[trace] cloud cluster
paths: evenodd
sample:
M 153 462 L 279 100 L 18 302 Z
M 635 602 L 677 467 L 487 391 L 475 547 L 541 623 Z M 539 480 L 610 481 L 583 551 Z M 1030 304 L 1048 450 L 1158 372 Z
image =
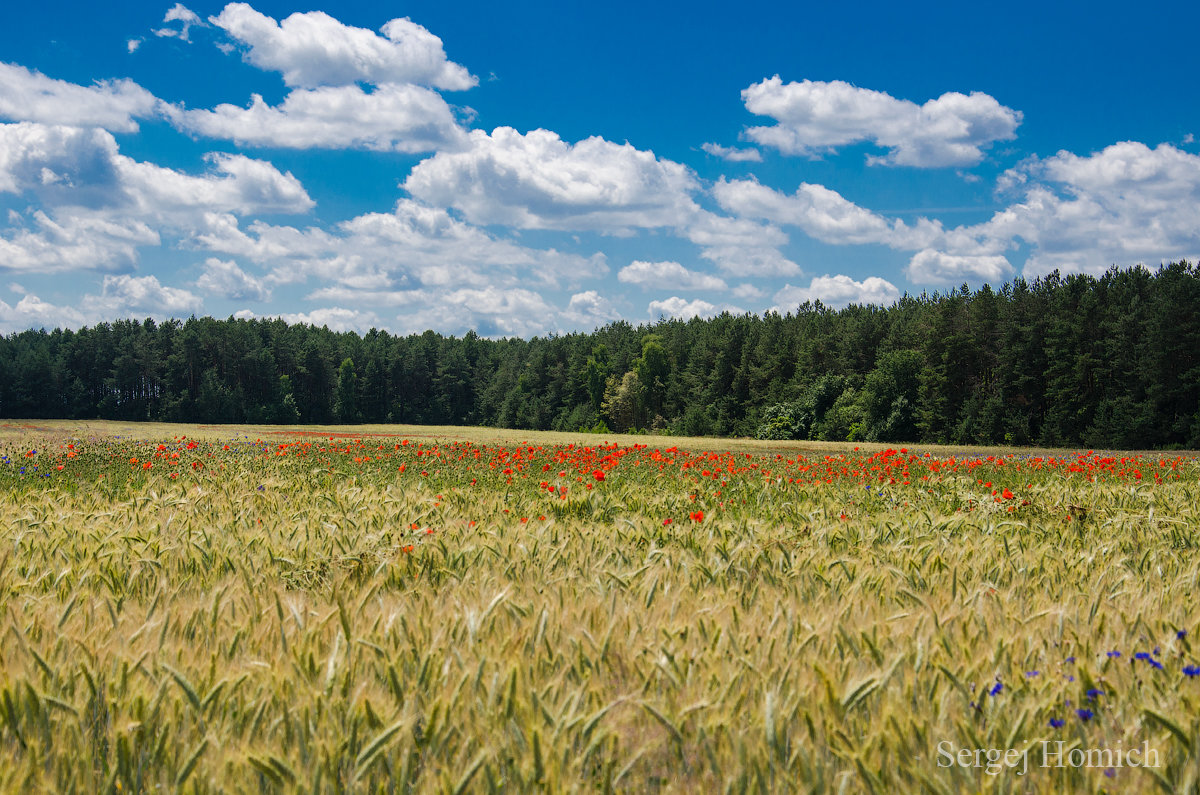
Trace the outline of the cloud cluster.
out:
M 338 149 L 343 148 L 418 153 L 462 146 L 466 136 L 451 109 L 440 95 L 424 87 L 407 84 L 387 84 L 370 91 L 354 85 L 292 90 L 280 105 L 268 105 L 260 95 L 254 95 L 246 108 L 223 103 L 212 109 L 185 110 L 173 107 L 166 112 L 179 129 L 204 137 L 231 140 L 243 146 L 306 149 L 319 148 Z
M 794 194 L 788 195 L 762 185 L 756 179 L 722 180 L 713 186 L 712 194 L 722 209 L 742 217 L 768 220 L 774 223 L 799 227 L 808 235 L 820 241 L 839 245 L 876 243 L 901 248 L 917 247 L 917 242 L 931 238 L 937 231 L 931 223 L 923 222 L 911 229 L 901 220 L 889 219 L 849 201 L 835 191 L 820 185 L 801 183 Z
M 1113 265 L 1124 267 L 1139 263 L 1155 265 L 1169 259 L 1196 259 L 1200 247 L 1200 157 L 1164 143 L 1152 149 L 1142 142 L 1118 142 L 1086 157 L 1064 151 L 1044 160 L 1033 159 L 1004 176 L 1005 184 L 1020 186 L 1021 199 L 978 227 L 967 231 L 977 235 L 1002 240 L 1020 239 L 1034 248 L 1024 270 L 1031 277 L 1055 270 L 1098 273 Z
M 598 326 L 625 316 L 687 318 L 742 311 L 721 298 L 788 312 L 803 302 L 888 304 L 901 296 L 898 277 L 805 273 L 812 250 L 802 238 L 833 246 L 877 246 L 894 250 L 910 284 L 999 283 L 1022 268 L 1028 277 L 1051 270 L 1089 271 L 1200 255 L 1200 157 L 1168 144 L 1118 143 L 1094 153 L 1031 157 L 998 177 L 995 213 L 979 223 L 949 225 L 934 217 L 898 218 L 856 203 L 830 185 L 804 181 L 776 188 L 763 161 L 763 147 L 786 155 L 829 156 L 849 146 L 874 146 L 868 165 L 963 169 L 981 163 L 994 143 L 1014 139 L 1023 115 L 987 94 L 949 92 L 921 104 L 843 82 L 762 80 L 741 92 L 746 109 L 773 122 L 744 130 L 749 148 L 700 143 L 703 153 L 764 176 L 702 178 L 686 164 L 596 136 L 570 141 L 551 130 L 468 129 L 471 111 L 451 106 L 441 93 L 472 89 L 479 81 L 449 57 L 441 39 L 409 18 L 390 20 L 377 31 L 348 25 L 318 10 L 276 19 L 239 2 L 206 19 L 176 2 L 154 36 L 183 42 L 202 37 L 284 84 L 286 92 L 274 105 L 255 94 L 205 109 L 169 104 L 127 78 L 76 85 L 15 64 L 1 64 L 0 191 L 9 219 L 0 230 L 0 269 L 15 274 L 74 273 L 93 280 L 75 300 L 53 303 L 12 287 L 20 297 L 0 302 L 0 331 L 40 322 L 79 325 L 124 315 L 179 316 L 203 310 L 205 300 L 232 305 L 241 317 L 271 316 L 343 329 L 439 330 L 522 336 Z M 191 168 L 171 168 L 123 155 L 116 139 L 155 122 L 199 139 L 229 141 L 241 147 L 306 151 L 340 149 L 427 155 L 399 182 L 393 207 L 331 222 L 312 212 L 317 205 L 299 179 L 265 159 L 215 152 Z M 174 276 L 136 273 L 153 248 L 172 249 L 171 261 L 187 261 Z M 273 314 L 271 302 L 279 295 L 305 295 L 300 310 Z M 606 250 L 623 263 L 612 280 Z
M 98 81 L 90 86 L 83 86 L 52 78 L 18 65 L 0 62 L 0 118 L 17 121 L 28 121 L 54 125 L 68 125 L 105 128 L 117 132 L 136 132 L 139 128 L 137 120 L 154 117 L 162 112 L 164 104 L 145 89 L 128 79 Z
M 657 158 L 653 153 L 593 136 L 572 145 L 562 140 L 556 133 L 541 129 L 522 134 L 510 127 L 500 127 L 489 133 L 474 129 L 464 151 L 438 153 L 415 166 L 402 186 L 413 196 L 434 205 L 456 208 L 470 222 L 483 225 L 496 224 L 525 229 L 591 230 L 612 234 L 630 233 L 633 229 L 684 226 L 700 211 L 690 195 L 700 186 L 691 171 L 679 163 Z
M 1000 185 L 1017 199 L 983 223 L 937 231 L 912 258 L 905 273 L 915 282 L 953 282 L 967 278 L 996 281 L 1012 272 L 1004 253 L 1024 244 L 1031 250 L 1022 270 L 1027 278 L 1039 277 L 1054 270 L 1100 274 L 1112 266 L 1127 267 L 1138 264 L 1156 266 L 1167 260 L 1195 259 L 1200 252 L 1200 228 L 1194 220 L 1200 216 L 1200 157 L 1163 143 L 1153 149 L 1141 142 L 1121 142 L 1086 156 L 1063 151 L 1045 160 L 1034 158 L 1001 176 Z
M 138 277 L 123 274 L 104 276 L 99 294 L 84 294 L 72 305 L 57 305 L 43 300 L 31 293 L 25 293 L 15 306 L 0 299 L 0 333 L 8 333 L 29 328 L 76 328 L 125 317 L 182 318 L 199 311 L 202 305 L 200 298 L 186 290 L 162 285 L 154 275 Z M 17 284 L 9 289 L 23 289 Z
M 24 215 L 10 214 L 9 229 L 0 234 L 0 269 L 49 271 L 104 269 L 136 263 L 138 247 L 160 245 L 162 232 L 188 233 L 206 213 L 305 213 L 315 204 L 297 179 L 264 161 L 233 154 L 210 155 L 208 173 L 192 175 L 122 156 L 112 135 L 105 130 L 24 123 L 0 125 L 0 191 L 36 199 L 43 206 Z
M 204 26 L 203 22 L 196 13 L 177 2 L 173 7 L 166 12 L 163 19 L 164 27 L 153 31 L 156 36 L 163 38 L 177 38 L 184 42 L 190 42 L 190 31 L 193 26 Z M 170 23 L 179 22 L 179 28 L 170 27 Z M 130 52 L 138 48 L 131 45 Z
M 724 280 L 711 275 L 689 270 L 676 261 L 651 262 L 636 260 L 618 272 L 618 281 L 647 288 L 663 288 L 693 290 L 724 291 L 729 287 Z
M 197 279 L 196 287 L 208 294 L 225 299 L 243 301 L 247 300 L 261 302 L 269 300 L 270 291 L 263 281 L 245 272 L 233 261 L 212 257 L 205 260 L 203 274 Z
M 463 90 L 473 87 L 478 82 L 465 68 L 447 59 L 441 39 L 408 18 L 390 20 L 381 29 L 382 37 L 370 30 L 346 25 L 320 11 L 294 13 L 280 22 L 243 3 L 231 3 L 209 21 L 246 48 L 245 59 L 259 69 L 280 72 L 287 86 L 305 88 L 349 85 L 357 82 L 375 84 L 418 84 L 449 90 Z
M 983 159 L 983 150 L 996 141 L 1013 139 L 1023 114 L 1000 104 L 994 97 L 977 91 L 967 95 L 951 91 L 921 105 L 840 81 L 825 82 L 808 80 L 786 83 L 777 75 L 746 88 L 741 95 L 748 111 L 775 119 L 776 125 L 747 128 L 745 135 L 750 140 L 788 154 L 813 156 L 864 141 L 888 150 L 885 156 L 869 158 L 870 162 L 883 165 L 931 168 L 975 165 Z
M 232 214 L 208 213 L 204 228 L 191 237 L 191 245 L 211 252 L 254 262 L 269 268 L 268 282 L 275 284 L 301 282 L 311 278 L 363 293 L 356 297 L 373 304 L 397 288 L 424 287 L 428 288 L 539 285 L 556 285 L 608 272 L 603 255 L 588 257 L 546 249 L 528 248 L 456 219 L 444 210 L 405 199 L 398 201 L 392 213 L 368 213 L 341 223 L 333 231 L 253 222 L 243 228 Z
M 762 155 L 758 149 L 729 147 L 710 142 L 702 144 L 702 150 L 711 155 L 732 162 L 762 162 Z
M 698 298 L 690 301 L 678 296 L 673 296 L 662 300 L 654 300 L 649 303 L 648 310 L 649 315 L 656 319 L 663 317 L 668 318 L 689 319 L 695 317 L 712 317 L 721 311 L 716 305 Z
M 465 90 L 477 85 L 477 79 L 460 65 L 448 60 L 440 38 L 407 18 L 390 20 L 377 32 L 346 25 L 320 11 L 294 13 L 280 22 L 243 3 L 231 3 L 208 21 L 241 47 L 246 62 L 260 69 L 278 72 L 291 90 L 279 105 L 272 106 L 255 94 L 246 106 L 222 104 L 212 109 L 169 108 L 166 112 L 177 127 L 194 135 L 231 140 L 243 146 L 290 148 L 340 148 L 417 153 L 461 146 L 465 136 L 453 109 L 436 90 Z
M 900 291 L 895 285 L 879 277 L 871 277 L 858 281 L 846 275 L 828 275 L 812 278 L 808 287 L 786 285 L 773 296 L 776 303 L 774 311 L 783 314 L 794 310 L 803 303 L 820 301 L 827 306 L 839 308 L 852 303 L 867 305 L 872 304 L 884 306 L 890 305 L 900 298 Z

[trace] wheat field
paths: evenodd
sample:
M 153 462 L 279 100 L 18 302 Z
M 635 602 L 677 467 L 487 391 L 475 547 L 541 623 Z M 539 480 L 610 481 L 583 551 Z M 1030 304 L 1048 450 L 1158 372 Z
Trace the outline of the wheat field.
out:
M 1200 665 L 1194 644 L 1200 618 L 1200 462 L 1185 454 L 899 448 L 383 426 L 314 429 L 12 422 L 0 426 L 0 792 L 916 792 L 1191 792 L 1200 786 Z

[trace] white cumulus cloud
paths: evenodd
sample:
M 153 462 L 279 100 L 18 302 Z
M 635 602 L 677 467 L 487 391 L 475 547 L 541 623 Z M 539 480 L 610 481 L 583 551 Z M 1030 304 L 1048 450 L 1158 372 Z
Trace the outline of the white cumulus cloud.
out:
M 265 301 L 270 299 L 270 290 L 263 284 L 262 280 L 254 277 L 244 271 L 233 261 L 210 258 L 205 261 L 203 272 L 196 282 L 196 287 L 209 294 L 223 298 L 234 300 L 244 300 Z
M 1031 250 L 1022 272 L 1031 279 L 1054 270 L 1100 274 L 1109 268 L 1196 258 L 1200 251 L 1200 157 L 1164 143 L 1152 148 L 1141 142 L 1119 142 L 1086 157 L 1065 151 L 1043 160 L 1035 158 L 1001 176 L 1001 188 L 1016 195 L 1018 199 L 983 223 L 953 228 L 916 255 L 908 267 L 910 278 L 953 283 L 967 277 L 978 278 L 1004 269 L 999 256 L 1023 242 Z
M 99 81 L 88 87 L 52 78 L 15 64 L 0 63 L 0 118 L 49 124 L 102 127 L 117 132 L 135 132 L 140 128 L 136 120 L 159 115 L 164 104 L 148 91 L 129 79 Z
M 177 38 L 185 42 L 190 42 L 190 31 L 193 26 L 204 26 L 203 22 L 197 14 L 180 3 L 176 3 L 173 7 L 168 10 L 164 16 L 164 28 L 154 30 L 155 36 Z M 174 22 L 180 23 L 178 28 L 165 26 Z
M 346 25 L 320 11 L 294 13 L 279 22 L 244 3 L 231 3 L 209 21 L 246 47 L 245 59 L 257 68 L 281 72 L 286 85 L 296 87 L 338 86 L 362 82 L 377 84 L 390 83 L 409 83 L 451 90 L 462 90 L 476 85 L 477 81 L 465 68 L 447 59 L 441 39 L 407 18 L 391 20 L 381 28 L 381 35 L 369 30 Z
M 700 299 L 690 301 L 678 296 L 673 296 L 666 299 L 650 301 L 648 308 L 649 314 L 655 318 L 662 317 L 686 319 L 694 317 L 712 317 L 720 311 L 716 305 Z
M 727 283 L 718 277 L 689 270 L 676 261 L 665 261 L 655 262 L 636 260 L 618 272 L 618 281 L 625 283 L 638 285 L 644 288 L 668 288 L 702 290 L 727 290 Z
M 592 230 L 614 234 L 627 233 L 635 228 L 672 227 L 686 224 L 699 210 L 690 195 L 699 186 L 692 172 L 681 164 L 658 158 L 651 152 L 593 137 L 569 145 L 554 132 L 538 129 L 524 135 L 509 127 L 499 127 L 490 134 L 479 130 L 472 131 L 465 151 L 439 153 L 417 165 L 403 184 L 410 194 L 428 203 L 458 209 L 472 224 L 497 224 L 526 229 Z
M 752 148 L 744 148 L 728 147 L 713 143 L 704 143 L 701 147 L 703 151 L 709 154 L 731 162 L 762 162 L 762 156 L 759 150 Z
M 775 148 L 786 154 L 815 155 L 859 142 L 870 142 L 889 151 L 883 157 L 870 157 L 870 162 L 884 165 L 926 167 L 974 166 L 983 159 L 983 150 L 996 141 L 1013 139 L 1023 114 L 1001 104 L 989 94 L 948 92 L 921 105 L 841 81 L 824 82 L 807 80 L 785 84 L 778 75 L 746 88 L 741 95 L 748 111 L 775 119 L 776 125 L 747 128 L 744 135 L 751 141 Z
M 247 319 L 259 317 L 268 319 L 279 318 L 290 324 L 297 324 L 326 327 L 335 332 L 355 331 L 361 334 L 372 328 L 377 328 L 385 325 L 377 314 L 371 311 L 358 310 L 335 306 L 317 308 L 307 312 L 270 314 L 259 315 L 249 310 L 243 310 L 235 314 L 236 317 Z
M 952 254 L 931 249 L 924 249 L 913 255 L 905 271 L 911 281 L 923 284 L 956 284 L 964 281 L 975 282 L 1001 283 L 1011 275 L 1012 267 L 1007 258 L 1001 255 L 984 255 Z
M 13 306 L 0 299 L 0 334 L 7 334 L 32 329 L 77 328 L 86 324 L 89 320 L 77 309 L 72 307 L 56 305 L 45 301 L 32 294 L 26 294 Z
M 77 269 L 102 270 L 134 264 L 140 247 L 160 245 L 162 232 L 185 234 L 198 227 L 210 213 L 252 214 L 266 212 L 295 213 L 308 211 L 314 204 L 298 180 L 267 163 L 240 155 L 212 154 L 210 172 L 195 176 L 121 155 L 111 134 L 103 130 L 21 123 L 0 125 L 0 191 L 36 199 L 42 207 L 9 214 L 9 226 L 0 233 L 0 269 L 61 271 Z
M 808 287 L 786 285 L 773 296 L 776 303 L 775 311 L 784 314 L 808 301 L 815 302 L 819 300 L 825 305 L 837 308 L 852 304 L 890 305 L 900 298 L 900 292 L 895 285 L 879 277 L 869 277 L 859 282 L 848 276 L 840 274 L 831 276 L 827 274 L 812 279 Z
M 397 289 L 513 287 L 532 284 L 552 285 L 602 275 L 609 271 L 602 254 L 586 257 L 554 250 L 525 247 L 454 218 L 447 211 L 406 199 L 399 201 L 392 213 L 370 213 L 345 221 L 332 231 L 253 222 L 244 229 L 233 215 L 208 214 L 206 228 L 191 239 L 196 246 L 222 255 L 246 259 L 269 267 L 268 282 L 279 284 L 304 281 L 310 278 L 355 290 L 358 298 L 369 304 Z
M 596 290 L 588 290 L 572 295 L 563 316 L 565 323 L 568 327 L 586 331 L 590 331 L 614 320 L 619 319 L 620 315 L 610 299 L 603 296 Z
M 154 316 L 181 317 L 200 310 L 202 303 L 200 298 L 186 290 L 162 285 L 154 275 L 137 277 L 126 274 L 104 276 L 100 296 L 86 296 L 83 303 L 86 312 L 94 316 L 116 317 L 143 314 Z
M 701 256 L 715 263 L 720 270 L 726 273 L 743 277 L 795 276 L 802 273 L 801 268 L 782 253 L 780 247 L 788 242 L 788 236 L 775 226 L 758 223 L 749 219 L 720 216 L 709 212 L 700 212 L 683 232 L 687 239 L 701 247 Z
M 719 205 L 727 211 L 743 217 L 764 219 L 775 223 L 796 226 L 813 238 L 832 244 L 861 244 L 876 243 L 901 248 L 914 248 L 927 243 L 939 232 L 938 226 L 922 221 L 913 229 L 897 219 L 888 219 L 848 200 L 835 191 L 820 185 L 801 183 L 794 194 L 788 195 L 763 185 L 752 179 L 722 180 L 713 186 L 712 192 Z
M 305 149 L 316 148 L 346 148 L 417 153 L 464 146 L 466 135 L 450 107 L 440 95 L 426 88 L 408 84 L 385 84 L 369 92 L 356 85 L 324 87 L 292 90 L 277 106 L 268 105 L 260 95 L 254 95 L 246 108 L 223 103 L 212 109 L 186 110 L 172 107 L 167 113 L 177 127 L 189 133 L 211 138 L 232 140 L 242 145 Z

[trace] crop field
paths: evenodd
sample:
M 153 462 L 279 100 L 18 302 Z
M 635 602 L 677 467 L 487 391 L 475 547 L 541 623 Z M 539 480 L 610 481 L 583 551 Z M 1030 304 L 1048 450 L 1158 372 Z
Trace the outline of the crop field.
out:
M 0 792 L 893 792 L 1194 792 L 1200 784 L 1200 461 L 1186 454 L 829 445 L 384 426 L 301 429 L 64 423 L 0 426 Z

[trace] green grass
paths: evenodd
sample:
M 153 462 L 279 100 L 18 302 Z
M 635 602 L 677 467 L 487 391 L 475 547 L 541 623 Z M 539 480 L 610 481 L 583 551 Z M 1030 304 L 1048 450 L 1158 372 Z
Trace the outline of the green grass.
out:
M 924 448 L 882 455 L 883 448 L 391 427 L 326 429 L 304 438 L 277 434 L 280 429 L 37 422 L 38 428 L 3 428 L 0 471 L 0 792 L 449 792 L 466 791 L 861 792 L 1194 791 L 1200 778 L 1200 680 L 1183 672 L 1196 664 L 1200 463 L 1174 454 L 1118 458 L 1038 455 Z M 1158 753 L 1158 768 L 1039 768 L 1042 740 L 1088 749 L 1149 747 Z M 939 764 L 939 742 L 972 749 L 1034 749 L 1029 774 Z

